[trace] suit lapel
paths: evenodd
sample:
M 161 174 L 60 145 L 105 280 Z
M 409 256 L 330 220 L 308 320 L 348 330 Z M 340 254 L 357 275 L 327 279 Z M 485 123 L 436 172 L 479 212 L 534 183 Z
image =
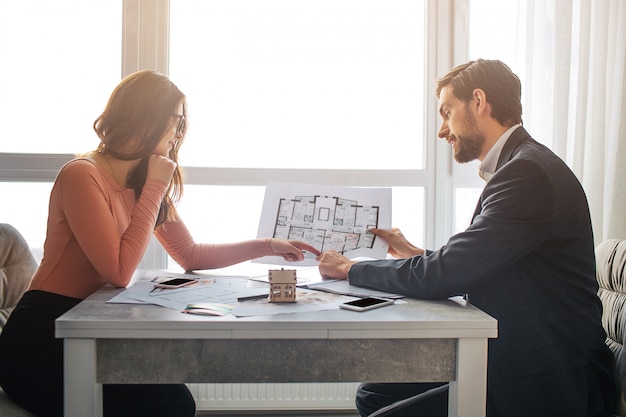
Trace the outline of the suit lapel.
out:
M 522 140 L 530 137 L 529 133 L 521 126 L 513 131 L 511 135 L 506 142 L 501 152 L 496 168 L 496 172 L 503 165 L 511 159 L 514 151 L 518 146 Z
M 523 140 L 530 137 L 529 133 L 521 126 L 513 131 L 511 135 L 506 142 L 500 154 L 496 168 L 496 172 L 501 166 L 510 161 L 515 150 Z M 474 212 L 472 218 L 472 224 L 475 217 L 481 213 L 482 209 L 482 201 L 483 197 L 482 193 L 481 193 Z

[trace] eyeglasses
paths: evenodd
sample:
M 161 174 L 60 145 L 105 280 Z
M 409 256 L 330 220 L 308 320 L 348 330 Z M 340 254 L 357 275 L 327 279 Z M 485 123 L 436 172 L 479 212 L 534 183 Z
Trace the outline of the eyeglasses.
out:
M 180 120 L 176 129 L 176 135 L 182 135 L 183 131 L 185 128 L 186 123 L 186 119 L 184 115 L 175 115 L 180 118 Z

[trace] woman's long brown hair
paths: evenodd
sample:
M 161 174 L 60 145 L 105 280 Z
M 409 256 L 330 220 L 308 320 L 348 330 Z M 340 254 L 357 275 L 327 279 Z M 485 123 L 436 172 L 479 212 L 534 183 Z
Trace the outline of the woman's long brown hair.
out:
M 95 153 L 112 156 L 121 160 L 142 160 L 126 179 L 126 185 L 134 190 L 136 198 L 140 196 L 146 180 L 148 160 L 164 135 L 177 111 L 178 106 L 183 102 L 183 113 L 186 117 L 185 96 L 168 77 L 153 70 L 141 70 L 128 76 L 114 89 L 104 111 L 94 122 L 94 129 L 101 141 Z M 176 142 L 168 155 L 177 165 L 161 206 L 155 227 L 161 225 L 167 220 L 173 220 L 177 216 L 175 206 L 182 196 L 183 190 L 182 172 L 178 162 L 178 152 L 186 131 L 186 124 L 182 132 L 182 138 Z

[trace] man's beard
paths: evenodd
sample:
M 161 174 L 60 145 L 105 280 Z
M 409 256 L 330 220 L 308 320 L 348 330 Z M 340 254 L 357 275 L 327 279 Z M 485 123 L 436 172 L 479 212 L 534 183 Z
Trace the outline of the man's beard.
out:
M 484 136 L 477 130 L 475 119 L 467 107 L 466 125 L 467 133 L 464 133 L 460 136 L 455 136 L 455 146 L 453 147 L 455 160 L 460 163 L 464 163 L 472 161 L 476 159 L 480 156 L 484 142 Z

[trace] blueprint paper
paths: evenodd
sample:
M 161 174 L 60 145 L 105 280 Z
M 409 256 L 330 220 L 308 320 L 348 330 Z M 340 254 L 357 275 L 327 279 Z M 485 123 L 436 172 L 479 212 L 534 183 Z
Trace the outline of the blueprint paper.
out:
M 367 297 L 375 297 L 391 299 L 395 299 L 404 298 L 404 295 L 374 290 L 349 284 L 349 280 L 326 280 L 321 282 L 306 284 L 303 287 L 308 289 L 345 295 L 362 298 Z
M 377 259 L 385 259 L 389 245 L 368 231 L 373 227 L 389 229 L 391 225 L 392 193 L 390 188 L 373 188 L 347 187 L 292 183 L 271 182 L 267 184 L 257 237 L 262 238 L 272 237 L 286 239 L 300 240 L 310 244 L 322 252 L 333 249 L 349 258 L 366 257 Z M 309 258 L 297 263 L 288 262 L 278 257 L 263 257 L 252 262 L 299 266 L 310 266 L 317 265 L 317 260 Z
M 238 297 L 259 293 L 259 288 L 246 288 L 248 277 L 238 276 L 210 277 L 191 274 L 178 274 L 161 271 L 145 271 L 141 277 L 131 286 L 106 302 L 109 303 L 136 304 L 151 304 L 182 311 L 190 304 L 197 303 L 212 303 L 236 305 Z M 155 290 L 154 283 L 173 277 L 191 277 L 200 279 L 197 284 L 175 289 Z
M 338 309 L 340 304 L 353 300 L 356 298 L 340 294 L 328 293 L 304 289 L 297 289 L 296 303 L 271 303 L 265 299 L 261 300 L 247 301 L 240 303 L 232 310 L 232 314 L 238 317 L 269 315 L 292 313 L 297 313 L 335 309 Z

